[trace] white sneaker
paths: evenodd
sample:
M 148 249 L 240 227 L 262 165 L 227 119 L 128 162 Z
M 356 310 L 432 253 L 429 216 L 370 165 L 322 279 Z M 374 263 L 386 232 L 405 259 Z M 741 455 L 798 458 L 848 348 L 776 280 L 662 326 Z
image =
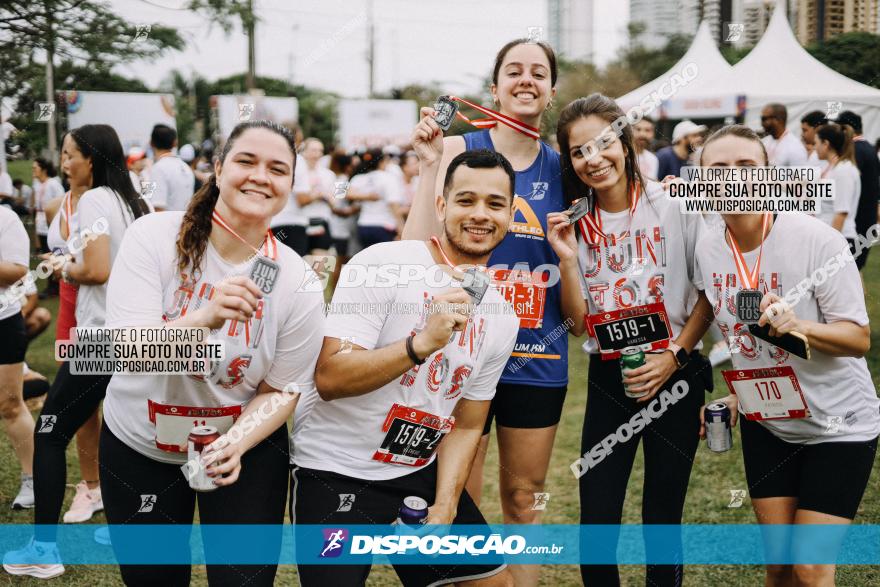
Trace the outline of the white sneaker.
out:
M 725 341 L 720 341 L 714 345 L 709 353 L 709 360 L 712 367 L 715 367 L 731 360 L 731 353 Z
M 25 548 L 7 552 L 3 558 L 3 568 L 12 575 L 25 575 L 43 579 L 53 578 L 63 574 L 65 570 L 55 543 L 45 542 L 37 542 L 33 538 Z
M 12 504 L 12 509 L 20 510 L 21 509 L 29 509 L 34 507 L 34 500 L 33 477 L 22 474 L 20 489 Z
M 94 513 L 103 510 L 103 505 L 100 487 L 92 490 L 89 489 L 86 481 L 80 481 L 76 486 L 76 494 L 69 510 L 63 515 L 63 523 L 79 523 L 87 521 L 91 518 Z

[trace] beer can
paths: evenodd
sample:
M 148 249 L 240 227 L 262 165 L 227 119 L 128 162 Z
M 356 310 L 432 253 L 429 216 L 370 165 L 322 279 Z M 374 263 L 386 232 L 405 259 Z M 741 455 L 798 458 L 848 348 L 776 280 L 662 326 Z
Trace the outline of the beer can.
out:
M 416 496 L 409 496 L 404 499 L 399 511 L 398 517 L 399 523 L 412 526 L 424 524 L 428 516 L 428 505 L 426 500 Z
M 197 491 L 204 492 L 212 491 L 218 488 L 214 483 L 214 479 L 206 474 L 206 467 L 202 464 L 201 457 L 203 450 L 209 445 L 218 439 L 220 435 L 216 427 L 208 426 L 196 426 L 190 432 L 188 438 L 188 462 L 193 465 L 189 473 L 189 483 L 191 488 Z
M 710 450 L 719 453 L 729 451 L 732 447 L 731 412 L 725 403 L 715 402 L 706 406 L 704 413 L 707 443 Z
M 639 347 L 630 347 L 622 350 L 620 360 L 622 374 L 626 376 L 629 371 L 636 369 L 646 364 L 645 354 Z M 635 393 L 630 391 L 624 384 L 624 391 L 626 396 L 630 398 L 637 398 L 642 397 L 647 394 L 647 391 Z

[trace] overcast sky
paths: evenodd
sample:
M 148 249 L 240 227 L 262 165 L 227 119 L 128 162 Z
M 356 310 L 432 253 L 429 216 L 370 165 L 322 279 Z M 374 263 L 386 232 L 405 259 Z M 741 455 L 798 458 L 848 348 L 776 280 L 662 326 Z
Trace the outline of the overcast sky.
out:
M 378 92 L 406 84 L 438 82 L 449 92 L 476 91 L 491 69 L 495 52 L 510 38 L 526 36 L 529 26 L 547 27 L 546 0 L 374 0 L 375 46 L 375 85 Z M 368 91 L 366 0 L 253 0 L 260 20 L 257 26 L 257 74 L 292 80 L 303 85 L 334 91 L 346 97 L 364 97 Z M 184 51 L 170 53 L 155 61 L 142 60 L 118 68 L 119 73 L 141 79 L 154 89 L 175 68 L 188 75 L 194 72 L 210 80 L 246 71 L 247 42 L 239 27 L 227 36 L 218 26 L 209 27 L 203 18 L 183 9 L 184 0 L 111 0 L 115 12 L 137 24 L 159 23 L 177 28 L 188 44 Z M 629 3 L 621 0 L 596 0 L 594 29 L 597 61 L 603 63 L 613 56 L 624 39 Z

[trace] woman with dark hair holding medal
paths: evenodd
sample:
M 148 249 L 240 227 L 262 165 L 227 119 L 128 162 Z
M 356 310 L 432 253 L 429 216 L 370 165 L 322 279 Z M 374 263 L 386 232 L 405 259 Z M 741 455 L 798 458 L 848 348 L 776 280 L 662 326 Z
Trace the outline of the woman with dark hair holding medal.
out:
M 723 372 L 732 394 L 720 400 L 730 408 L 732 426 L 739 420 L 745 469 L 751 500 L 759 524 L 850 524 L 856 514 L 871 473 L 880 432 L 880 403 L 864 357 L 870 346 L 870 334 L 862 282 L 843 235 L 820 220 L 801 213 L 783 213 L 774 218 L 769 214 L 723 214 L 726 230 L 704 233 L 697 246 L 696 285 L 707 294 L 722 333 L 736 351 L 732 356 L 734 370 Z M 756 133 L 744 126 L 734 125 L 720 129 L 707 139 L 701 154 L 702 167 L 766 167 L 768 155 Z M 773 564 L 766 567 L 766 586 L 834 585 L 835 566 L 826 564 Z M 798 543 L 796 530 L 794 542 L 767 538 L 768 556 L 802 563 L 816 555 L 816 540 Z M 840 546 L 830 532 L 821 547 L 823 558 Z M 765 335 L 784 337 L 774 345 L 751 331 L 770 326 Z
M 452 96 L 444 99 L 447 108 L 455 101 L 477 110 L 490 118 L 468 121 L 483 130 L 444 138 L 433 108 L 424 108 L 412 139 L 423 177 L 435 172 L 441 182 L 450 161 L 465 150 L 489 149 L 503 154 L 516 170 L 514 214 L 507 236 L 493 252 L 488 265 L 495 268 L 494 279 L 521 318 L 517 343 L 499 382 L 467 486 L 468 492 L 479 505 L 482 490 L 483 468 L 493 416 L 496 421 L 500 464 L 500 495 L 505 524 L 540 524 L 541 510 L 536 508 L 535 494 L 543 492 L 550 457 L 568 383 L 568 338 L 564 318 L 569 315 L 562 303 L 558 281 L 543 268 L 556 268 L 558 259 L 546 239 L 548 213 L 564 210 L 558 153 L 539 138 L 542 114 L 551 107 L 557 79 L 556 55 L 548 44 L 519 38 L 504 45 L 495 58 L 491 89 L 498 112 Z M 440 234 L 441 228 L 433 213 L 435 198 L 441 198 L 442 186 L 420 182 L 401 238 L 423 240 Z M 537 584 L 539 566 L 513 566 L 512 571 L 518 584 Z
M 549 241 L 559 255 L 564 304 L 580 308 L 571 331 L 579 336 L 588 328 L 590 337 L 585 347 L 590 354 L 586 413 L 582 436 L 582 457 L 571 467 L 580 480 L 581 524 L 620 524 L 627 485 L 640 438 L 646 460 L 642 508 L 643 524 L 680 524 L 697 442 L 699 411 L 712 370 L 696 349 L 711 320 L 711 307 L 693 285 L 692 263 L 698 236 L 702 229 L 701 214 L 682 214 L 677 203 L 666 196 L 660 183 L 645 180 L 639 171 L 631 126 L 624 124 L 616 134 L 611 125 L 626 116 L 613 100 L 598 93 L 569 103 L 560 115 L 557 133 L 561 153 L 566 194 L 572 199 L 586 198 L 586 215 L 572 225 L 569 212 L 549 215 Z M 682 564 L 647 565 L 647 585 L 681 586 L 683 571 Z M 585 585 L 618 585 L 619 577 L 616 564 L 580 566 Z M 620 357 L 635 350 L 644 357 L 643 365 L 622 375 Z M 612 541 L 589 550 L 605 559 L 615 559 L 616 543 Z M 620 435 L 628 428 L 629 437 L 610 448 L 602 441 Z M 649 542 L 647 552 L 649 558 L 657 545 Z
M 301 257 L 278 243 L 269 229 L 271 218 L 286 205 L 294 177 L 295 155 L 294 137 L 284 127 L 265 121 L 243 122 L 233 129 L 207 183 L 193 197 L 186 212 L 161 212 L 134 224 L 126 236 L 108 289 L 108 328 L 167 327 L 212 328 L 212 336 L 225 347 L 223 359 L 214 362 L 208 375 L 113 375 L 105 403 L 100 450 L 102 471 L 102 491 L 109 524 L 192 524 L 197 501 L 201 524 L 279 524 L 276 542 L 265 547 L 267 559 L 279 553 L 288 481 L 287 418 L 296 410 L 298 417 L 316 396 L 312 377 L 323 338 L 323 300 L 320 284 Z M 187 459 L 187 438 L 195 422 L 216 428 L 221 437 L 206 447 L 202 458 L 217 490 L 197 493 L 180 470 Z M 210 585 L 273 585 L 277 565 L 222 565 L 215 562 L 206 566 Z M 126 585 L 189 585 L 191 565 L 120 565 Z M 131 538 L 116 535 L 111 528 L 112 544 L 120 552 L 130 552 Z M 175 552 L 189 552 L 187 531 L 167 536 L 181 541 Z M 222 539 L 215 534 L 203 533 L 208 556 Z M 143 508 L 142 495 L 156 495 L 152 509 Z

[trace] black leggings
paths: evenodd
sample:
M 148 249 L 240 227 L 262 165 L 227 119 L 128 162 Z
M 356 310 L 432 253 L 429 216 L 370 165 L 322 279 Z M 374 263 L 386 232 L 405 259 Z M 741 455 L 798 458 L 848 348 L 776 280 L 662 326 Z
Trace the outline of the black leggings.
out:
M 617 360 L 602 361 L 597 354 L 591 355 L 589 366 L 588 393 L 581 448 L 582 454 L 590 452 L 589 467 L 580 479 L 581 524 L 620 525 L 627 486 L 640 438 L 643 445 L 645 469 L 642 497 L 642 518 L 644 524 L 680 524 L 691 470 L 699 438 L 699 411 L 704 401 L 706 384 L 705 375 L 711 376 L 710 364 L 697 353 L 693 353 L 688 366 L 681 372 L 675 373 L 652 400 L 640 404 L 624 395 L 620 366 Z M 620 585 L 617 565 L 581 565 L 581 574 L 585 587 L 602 587 Z M 653 586 L 681 586 L 683 571 L 682 565 L 647 565 L 647 585 Z M 651 408 L 653 420 L 641 430 L 622 442 L 618 429 L 644 408 Z M 669 402 L 665 411 L 660 413 L 661 394 L 682 378 L 688 384 L 687 393 L 675 403 Z M 592 450 L 611 434 L 619 438 L 610 451 Z M 615 555 L 617 544 L 605 543 L 602 554 L 607 558 Z M 596 544 L 589 547 L 595 552 Z
M 69 362 L 61 365 L 49 390 L 34 432 L 34 478 L 36 538 L 41 541 L 54 542 L 66 488 L 67 471 L 66 450 L 78 430 L 96 411 L 105 395 L 111 375 L 75 375 L 70 373 Z
M 289 453 L 286 423 L 244 455 L 239 478 L 234 484 L 201 494 L 191 489 L 179 465 L 159 462 L 143 455 L 123 443 L 104 425 L 101 433 L 100 448 L 101 486 L 107 520 L 112 525 L 131 524 L 193 524 L 196 501 L 198 501 L 200 524 L 273 524 L 278 526 L 277 536 L 258 547 L 260 552 L 280 557 L 280 551 L 289 477 Z M 119 565 L 125 585 L 174 587 L 190 585 L 191 565 Z M 207 577 L 210 586 L 272 586 L 278 564 L 240 565 L 207 565 Z M 125 538 L 114 532 L 111 526 L 111 542 L 122 551 L 131 552 L 135 545 L 124 543 Z M 181 544 L 174 546 L 175 552 L 190 553 L 189 531 L 175 536 Z M 202 533 L 207 553 L 213 546 L 225 550 L 229 545 L 215 544 L 215 535 Z M 144 511 L 142 495 L 156 496 L 149 511 Z

